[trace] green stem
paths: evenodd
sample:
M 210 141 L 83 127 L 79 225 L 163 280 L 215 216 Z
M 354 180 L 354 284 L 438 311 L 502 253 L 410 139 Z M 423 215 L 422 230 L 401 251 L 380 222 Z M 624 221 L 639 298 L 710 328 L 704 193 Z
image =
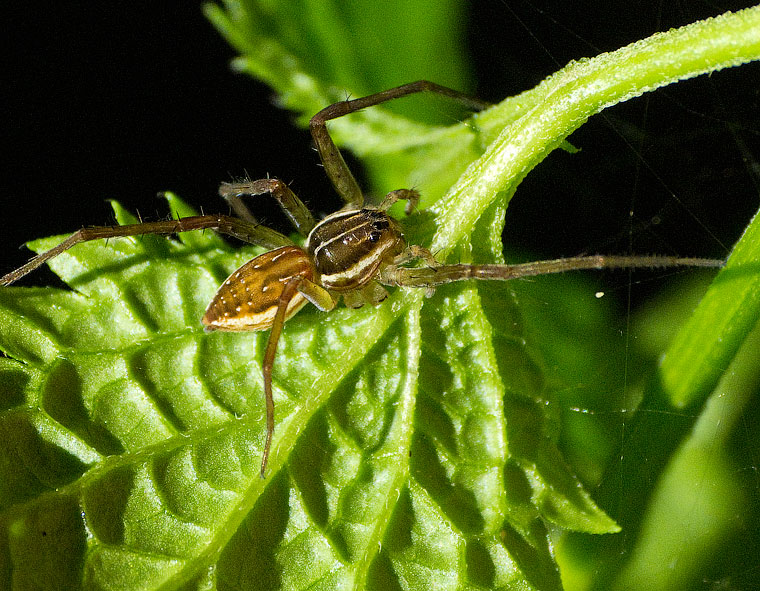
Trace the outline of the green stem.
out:
M 524 176 L 591 116 L 610 106 L 677 81 L 760 59 L 760 5 L 734 13 L 729 13 L 655 35 L 610 53 L 571 63 L 534 89 L 505 101 L 475 118 L 487 139 L 500 131 L 483 156 L 471 165 L 444 199 L 433 208 L 438 215 L 438 229 L 432 247 L 433 252 L 447 252 L 466 236 L 478 218 L 500 192 L 509 199 Z

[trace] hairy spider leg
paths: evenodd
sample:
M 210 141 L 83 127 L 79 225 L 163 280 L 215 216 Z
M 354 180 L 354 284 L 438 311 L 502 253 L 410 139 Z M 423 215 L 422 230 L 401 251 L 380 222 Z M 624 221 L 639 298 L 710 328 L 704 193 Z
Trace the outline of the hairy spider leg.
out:
M 266 438 L 262 458 L 260 476 L 264 478 L 270 452 L 272 439 L 274 431 L 274 404 L 272 390 L 272 372 L 277 346 L 284 322 L 289 302 L 298 292 L 298 288 L 301 281 L 301 277 L 293 277 L 286 283 L 279 297 L 277 311 L 270 332 L 262 364 L 266 409 Z
M 149 222 L 119 226 L 98 226 L 82 228 L 51 249 L 37 255 L 24 265 L 0 278 L 0 285 L 9 285 L 36 269 L 49 260 L 55 257 L 79 243 L 95 240 L 151 234 L 166 235 L 196 230 L 211 229 L 223 234 L 228 235 L 249 243 L 259 245 L 270 249 L 293 244 L 291 240 L 282 234 L 262 225 L 226 215 L 201 215 L 172 220 Z
M 389 192 L 378 207 L 379 210 L 386 211 L 395 203 L 400 200 L 405 200 L 406 203 L 404 211 L 407 216 L 411 214 L 418 206 L 420 199 L 420 195 L 417 190 L 409 189 L 397 189 Z
M 326 122 L 358 111 L 373 106 L 420 92 L 433 92 L 452 99 L 470 109 L 478 111 L 490 107 L 490 103 L 485 102 L 444 86 L 425 80 L 419 80 L 367 96 L 335 103 L 323 109 L 311 118 L 309 126 L 314 141 L 326 172 L 336 191 L 348 208 L 361 208 L 364 203 L 362 191 L 326 128 Z
M 266 436 L 259 475 L 264 479 L 270 452 L 275 425 L 274 418 L 274 404 L 272 388 L 272 373 L 277 347 L 285 320 L 290 301 L 299 293 L 322 311 L 327 311 L 334 308 L 335 302 L 326 290 L 308 279 L 301 276 L 296 276 L 289 279 L 282 289 L 277 302 L 277 311 L 272 323 L 262 364 L 266 410 Z
M 253 181 L 249 180 L 233 183 L 222 183 L 219 189 L 219 193 L 231 206 L 238 216 L 253 223 L 259 223 L 242 200 L 242 196 L 254 196 L 269 193 L 276 199 L 282 209 L 299 233 L 306 237 L 316 224 L 312 214 L 298 196 L 289 188 L 285 182 L 275 178 L 267 178 Z
M 428 258 L 429 252 L 423 253 L 424 249 L 417 250 L 403 253 L 397 257 L 397 261 L 383 269 L 377 279 L 382 284 L 391 286 L 425 288 L 431 290 L 436 286 L 453 282 L 473 279 L 506 281 L 519 278 L 581 270 L 689 267 L 718 268 L 725 266 L 725 261 L 720 259 L 694 258 L 686 258 L 667 256 L 636 256 L 598 255 L 564 258 L 509 265 L 493 264 L 454 264 L 450 265 L 436 264 Z M 410 261 L 416 258 L 422 258 L 428 265 L 421 267 L 404 267 L 399 265 Z

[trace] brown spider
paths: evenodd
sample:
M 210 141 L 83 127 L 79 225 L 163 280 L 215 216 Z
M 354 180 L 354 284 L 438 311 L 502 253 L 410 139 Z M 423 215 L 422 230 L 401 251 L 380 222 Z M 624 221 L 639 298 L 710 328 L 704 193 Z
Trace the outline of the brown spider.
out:
M 113 227 L 107 226 L 83 228 L 53 248 L 36 256 L 26 264 L 0 278 L 0 285 L 9 285 L 54 257 L 78 243 L 91 240 L 148 234 L 169 234 L 209 228 L 270 250 L 246 263 L 230 275 L 219 288 L 201 320 L 206 330 L 251 331 L 271 329 L 262 364 L 266 405 L 266 437 L 261 466 L 262 478 L 265 473 L 274 430 L 274 407 L 271 376 L 277 344 L 284 323 L 309 301 L 322 311 L 333 309 L 341 296 L 348 307 L 357 308 L 366 303 L 377 305 L 388 296 L 385 286 L 426 288 L 429 294 L 440 284 L 469 279 L 507 280 L 522 277 L 584 269 L 691 266 L 720 267 L 725 263 L 721 260 L 651 256 L 583 256 L 511 265 L 443 265 L 425 248 L 406 244 L 399 223 L 387 214 L 388 208 L 398 200 L 406 200 L 406 215 L 410 214 L 420 197 L 416 191 L 407 189 L 391 190 L 379 206 L 365 205 L 361 190 L 327 131 L 326 122 L 371 106 L 422 91 L 431 91 L 453 99 L 474 110 L 486 108 L 487 104 L 451 89 L 426 81 L 417 81 L 361 98 L 334 103 L 317 113 L 310 121 L 310 129 L 326 172 L 345 204 L 342 209 L 317 222 L 301 200 L 279 179 L 266 179 L 221 185 L 220 192 L 239 216 L 201 215 L 175 220 L 150 222 Z M 298 246 L 286 236 L 258 223 L 241 200 L 243 196 L 270 193 L 279 203 L 299 233 L 306 238 L 305 248 Z M 422 267 L 405 266 L 415 260 L 425 261 Z

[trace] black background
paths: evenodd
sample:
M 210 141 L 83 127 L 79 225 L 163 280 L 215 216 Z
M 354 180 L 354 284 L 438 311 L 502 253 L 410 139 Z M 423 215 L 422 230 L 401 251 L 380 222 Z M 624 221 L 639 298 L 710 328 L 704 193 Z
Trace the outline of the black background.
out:
M 108 223 L 113 219 L 106 199 L 116 199 L 148 219 L 166 216 L 166 205 L 155 197 L 158 191 L 171 190 L 207 212 L 227 211 L 216 193 L 219 182 L 248 172 L 253 178 L 271 174 L 293 183 L 294 190 L 313 203 L 336 203 L 311 148 L 308 133 L 293 126 L 291 115 L 273 106 L 271 90 L 246 76 L 232 73 L 228 65 L 234 53 L 204 18 L 199 3 L 71 2 L 42 7 L 26 3 L 23 13 L 5 20 L 12 49 L 7 73 L 4 175 L 0 189 L 3 223 L 0 270 L 5 273 L 28 259 L 28 252 L 17 247 L 30 238 L 73 231 L 81 226 Z M 555 152 L 522 182 L 508 216 L 506 240 L 521 251 L 550 257 L 592 252 L 676 253 L 685 256 L 724 256 L 758 206 L 760 163 L 758 108 L 760 69 L 756 63 L 676 85 L 606 111 L 581 128 L 570 140 L 583 150 L 577 155 Z M 651 34 L 746 4 L 689 2 L 686 8 L 658 2 L 613 3 L 589 7 L 576 3 L 482 1 L 473 3 L 468 42 L 481 96 L 493 102 L 531 87 L 569 61 L 611 50 Z M 27 284 L 50 282 L 50 276 L 38 272 Z

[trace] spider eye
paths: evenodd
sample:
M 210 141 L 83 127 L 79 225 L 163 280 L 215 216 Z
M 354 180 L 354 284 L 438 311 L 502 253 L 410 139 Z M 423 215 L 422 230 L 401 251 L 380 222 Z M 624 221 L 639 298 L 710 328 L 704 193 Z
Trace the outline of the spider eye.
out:
M 370 242 L 375 243 L 379 241 L 381 237 L 381 232 L 377 231 L 371 231 L 368 238 Z

